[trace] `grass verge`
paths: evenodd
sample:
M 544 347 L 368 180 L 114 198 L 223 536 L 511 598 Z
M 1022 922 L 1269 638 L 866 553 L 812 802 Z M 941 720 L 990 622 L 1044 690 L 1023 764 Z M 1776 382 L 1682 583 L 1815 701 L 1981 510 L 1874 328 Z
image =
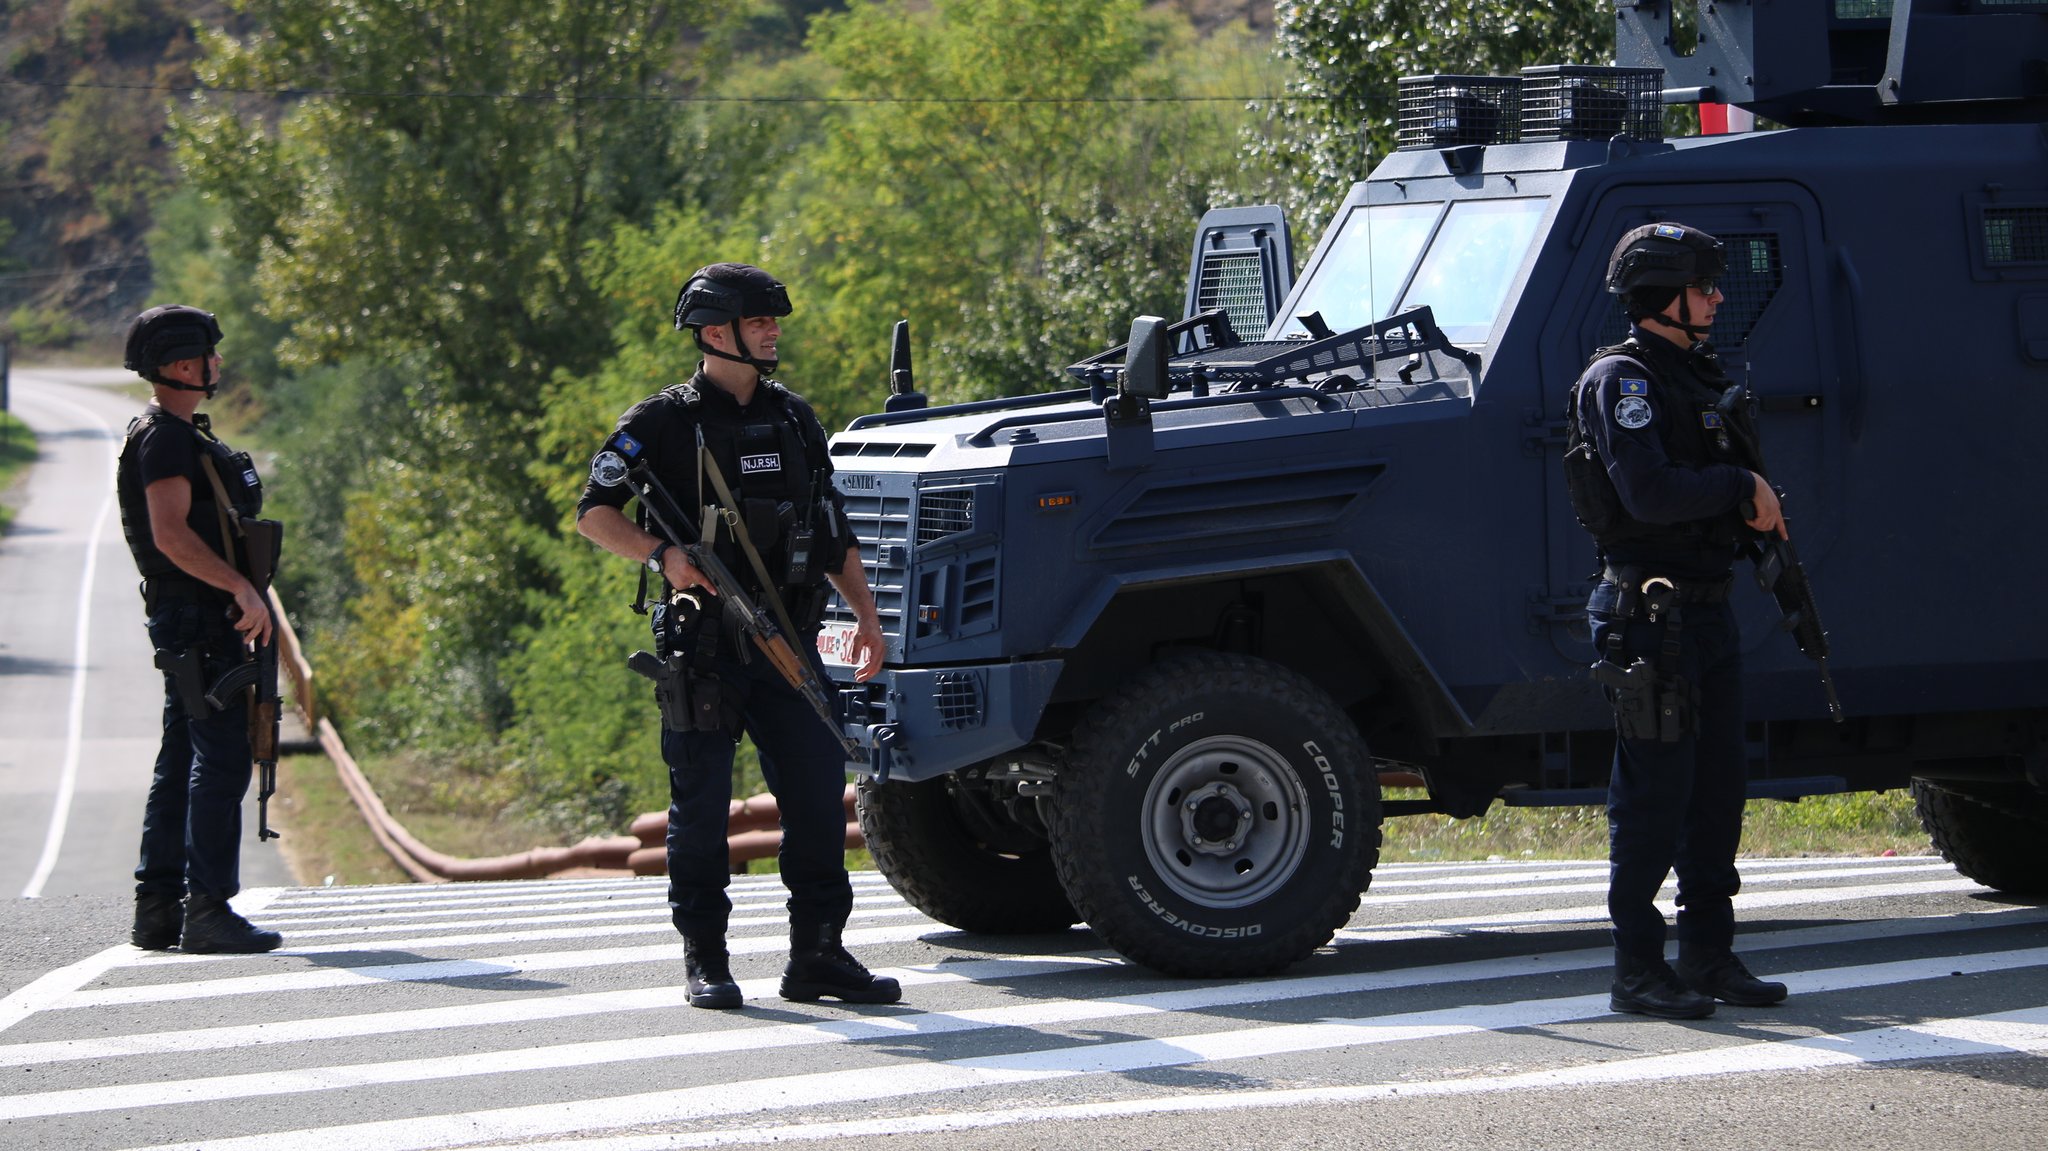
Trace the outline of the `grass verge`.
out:
M 1384 822 L 1381 858 L 1383 862 L 1425 862 L 1531 858 L 1604 859 L 1607 855 L 1606 811 L 1601 807 L 1516 808 L 1497 803 L 1482 815 L 1465 821 L 1439 815 L 1408 816 Z M 1809 797 L 1798 801 L 1752 800 L 1745 807 L 1742 855 L 1746 857 L 1847 856 L 1930 854 L 1933 849 L 1916 816 L 1909 792 L 1899 791 Z M 1424 798 L 1420 790 L 1389 789 L 1385 798 Z
M 19 498 L 13 487 L 19 476 L 35 458 L 37 450 L 34 435 L 20 420 L 8 413 L 0 413 L 0 534 L 9 529 L 16 510 L 15 500 Z
M 1384 822 L 1381 862 L 1448 862 L 1535 858 L 1597 861 L 1607 856 L 1606 812 L 1600 807 L 1515 808 L 1496 803 L 1484 815 L 1462 821 L 1439 815 L 1401 817 Z M 1796 802 L 1757 799 L 1746 806 L 1742 854 L 1747 857 L 1926 855 L 1934 853 L 1906 791 L 1810 797 Z M 282 843 L 298 881 L 312 885 L 406 883 L 409 877 L 381 850 L 324 756 L 288 757 L 281 765 L 277 824 L 290 833 Z M 507 854 L 558 841 L 542 829 L 471 808 L 444 790 L 388 777 L 401 766 L 390 760 L 364 765 L 393 814 L 420 840 L 451 855 L 479 857 Z M 845 856 L 851 871 L 872 868 L 872 856 L 857 848 Z M 775 874 L 778 862 L 772 858 L 749 862 L 747 874 Z M 1418 790 L 1388 790 L 1386 798 L 1422 798 Z
M 279 788 L 272 800 L 274 824 L 285 834 L 278 842 L 298 882 L 305 885 L 366 885 L 410 882 L 410 878 L 379 846 L 325 755 L 284 756 L 279 765 Z

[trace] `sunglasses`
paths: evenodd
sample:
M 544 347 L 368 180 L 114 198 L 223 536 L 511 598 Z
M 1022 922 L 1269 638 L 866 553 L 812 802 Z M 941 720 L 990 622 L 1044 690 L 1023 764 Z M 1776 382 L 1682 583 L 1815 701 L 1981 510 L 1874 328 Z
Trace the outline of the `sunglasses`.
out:
M 1705 296 L 1712 296 L 1719 291 L 1717 279 L 1709 277 L 1695 281 L 1688 286 Z

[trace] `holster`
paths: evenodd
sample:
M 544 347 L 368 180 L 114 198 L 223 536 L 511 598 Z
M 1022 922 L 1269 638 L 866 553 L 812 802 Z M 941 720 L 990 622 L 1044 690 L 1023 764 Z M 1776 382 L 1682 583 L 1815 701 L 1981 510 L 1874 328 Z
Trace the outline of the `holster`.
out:
M 172 686 L 187 717 L 192 718 L 204 718 L 215 710 L 208 701 L 202 654 L 196 647 L 178 651 L 159 649 L 155 650 L 154 665 L 169 675 Z
M 1616 717 L 1618 734 L 1624 739 L 1678 742 L 1696 731 L 1696 690 L 1678 671 L 1682 625 L 1681 599 L 1700 599 L 1713 594 L 1714 585 L 1686 585 L 1661 576 L 1643 580 L 1637 568 L 1607 573 L 1620 591 L 1613 611 L 1617 621 L 1607 636 L 1605 655 L 1591 666 L 1592 677 L 1605 688 Z M 1620 663 L 1626 627 L 1638 619 L 1664 623 L 1663 642 L 1655 664 L 1639 655 L 1626 665 Z M 1725 597 L 1725 584 L 1718 591 Z
M 1677 742 L 1694 729 L 1694 694 L 1688 681 L 1680 675 L 1659 676 L 1648 660 L 1638 656 L 1626 669 L 1604 658 L 1592 664 L 1592 678 L 1605 687 L 1616 716 L 1618 733 L 1625 739 Z
M 628 668 L 653 681 L 656 699 L 664 730 L 677 732 L 695 730 L 690 677 L 679 666 L 664 663 L 646 650 L 633 652 L 628 661 Z

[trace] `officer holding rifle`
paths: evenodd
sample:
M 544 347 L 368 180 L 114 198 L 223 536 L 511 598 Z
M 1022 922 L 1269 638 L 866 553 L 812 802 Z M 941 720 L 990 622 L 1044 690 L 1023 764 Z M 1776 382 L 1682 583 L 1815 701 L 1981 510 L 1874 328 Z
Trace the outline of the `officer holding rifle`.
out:
M 276 524 L 257 520 L 263 493 L 250 457 L 221 443 L 198 408 L 218 388 L 222 360 L 215 350 L 223 335 L 213 314 L 180 304 L 149 308 L 130 323 L 124 365 L 152 383 L 153 397 L 145 412 L 130 423 L 117 466 L 116 487 L 124 534 L 141 574 L 148 630 L 166 685 L 161 742 L 145 807 L 132 942 L 139 948 L 204 953 L 257 953 L 278 948 L 282 936 L 250 924 L 227 903 L 238 892 L 241 807 L 253 774 L 251 717 L 260 706 L 245 690 L 222 690 L 273 642 L 273 622 L 263 587 L 276 560 Z M 267 730 L 275 746 L 274 673 Z
M 1573 390 L 1567 413 L 1566 475 L 1575 511 L 1597 543 L 1604 570 L 1587 606 L 1599 660 L 1592 671 L 1615 706 L 1618 736 L 1610 783 L 1610 911 L 1617 959 L 1610 1001 L 1615 1010 L 1669 1018 L 1698 1018 L 1713 1014 L 1716 1000 L 1747 1006 L 1773 1005 L 1786 997 L 1786 985 L 1756 979 L 1732 951 L 1737 868 L 1747 776 L 1740 642 L 1728 598 L 1737 552 L 1765 553 L 1769 543 L 1789 543 L 1777 495 L 1761 473 L 1749 408 L 1723 373 L 1707 337 L 1722 296 L 1716 281 L 1727 268 L 1721 242 L 1686 224 L 1656 223 L 1627 232 L 1610 258 L 1607 290 L 1620 295 L 1633 325 L 1626 343 L 1597 351 Z M 1676 869 L 1678 960 L 1675 971 L 1665 960 L 1666 923 L 1654 900 L 1667 875 Z M 1806 626 L 1826 680 L 1825 646 L 1807 596 Z
M 752 265 L 719 262 L 690 276 L 676 301 L 675 327 L 689 331 L 704 357 L 692 377 L 629 408 L 596 456 L 578 509 L 578 532 L 607 550 L 643 566 L 659 589 L 652 611 L 656 652 L 637 653 L 630 666 L 654 679 L 662 714 L 661 746 L 671 785 L 667 857 L 673 922 L 684 939 L 687 992 L 693 1007 L 736 1008 L 743 998 L 729 968 L 726 824 L 736 743 L 741 732 L 751 736 L 781 815 L 780 873 L 789 892 L 790 956 L 779 991 L 786 1000 L 894 1003 L 901 997 L 896 980 L 875 977 L 842 946 L 853 895 L 844 864 L 844 791 L 850 744 L 829 718 L 817 675 L 815 645 L 831 582 L 857 617 L 849 655 L 859 681 L 880 670 L 885 644 L 858 547 L 833 484 L 825 431 L 808 403 L 774 380 L 781 320 L 792 311 L 784 285 Z M 642 514 L 637 522 L 623 511 L 637 497 Z

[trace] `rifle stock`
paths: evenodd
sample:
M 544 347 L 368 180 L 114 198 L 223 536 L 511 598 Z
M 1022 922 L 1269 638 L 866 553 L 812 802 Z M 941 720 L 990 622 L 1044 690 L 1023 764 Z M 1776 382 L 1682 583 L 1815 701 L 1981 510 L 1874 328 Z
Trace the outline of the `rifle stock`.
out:
M 850 762 L 864 761 L 866 756 L 859 743 L 845 733 L 833 713 L 828 697 L 814 667 L 797 652 L 773 621 L 745 592 L 728 567 L 687 529 L 688 521 L 666 488 L 644 461 L 637 461 L 629 468 L 628 479 L 651 520 L 709 581 L 719 603 L 792 689 L 797 691 L 839 743 Z

